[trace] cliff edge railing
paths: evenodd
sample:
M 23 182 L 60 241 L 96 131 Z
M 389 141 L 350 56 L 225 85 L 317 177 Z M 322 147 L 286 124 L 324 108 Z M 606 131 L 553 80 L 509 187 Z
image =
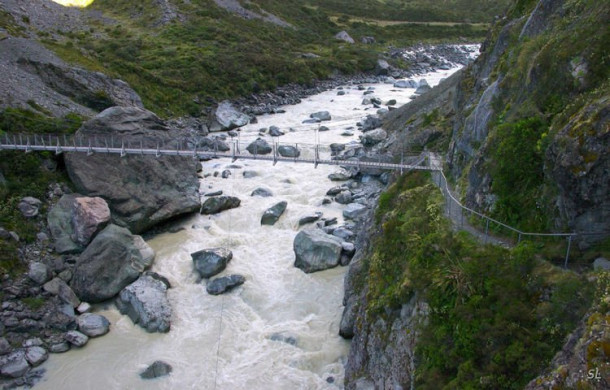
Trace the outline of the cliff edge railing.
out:
M 568 267 L 572 246 L 577 239 L 586 240 L 610 236 L 610 232 L 582 232 L 548 233 L 525 232 L 481 213 L 462 204 L 457 198 L 449 186 L 447 179 L 442 168 L 442 159 L 438 154 L 427 152 L 428 165 L 432 168 L 434 182 L 441 190 L 446 201 L 445 210 L 447 215 L 452 222 L 455 228 L 467 231 L 476 237 L 484 244 L 489 243 L 506 247 L 511 247 L 520 243 L 527 238 L 533 239 L 552 240 L 565 240 L 565 249 L 564 268 Z M 481 231 L 470 223 L 467 217 L 465 221 L 465 214 L 472 218 L 480 218 L 485 226 L 485 230 Z M 490 234 L 490 227 L 495 227 L 508 232 L 508 236 L 500 237 Z M 516 239 L 516 243 L 509 238 L 512 234 Z

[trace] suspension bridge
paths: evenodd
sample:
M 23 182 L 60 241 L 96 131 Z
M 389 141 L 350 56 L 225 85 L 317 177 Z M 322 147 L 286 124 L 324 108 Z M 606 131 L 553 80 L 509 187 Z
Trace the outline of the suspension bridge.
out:
M 316 139 L 316 144 L 281 143 L 274 137 L 272 143 L 246 142 L 232 137 L 228 143 L 217 139 L 209 140 L 206 146 L 200 146 L 201 138 L 187 137 L 172 139 L 130 138 L 116 138 L 112 136 L 86 135 L 51 135 L 31 134 L 9 135 L 0 136 L 0 150 L 12 150 L 28 152 L 41 151 L 53 152 L 57 154 L 65 153 L 108 154 L 117 154 L 123 157 L 130 155 L 162 157 L 167 156 L 189 157 L 201 160 L 207 160 L 215 158 L 228 158 L 234 160 L 260 160 L 273 162 L 274 165 L 279 162 L 308 163 L 316 167 L 320 164 L 337 166 L 386 170 L 396 170 L 402 172 L 412 170 L 439 171 L 441 167 L 424 165 L 426 160 L 426 154 L 408 155 L 402 154 L 399 162 L 382 161 L 381 155 L 375 162 L 375 158 L 367 158 L 365 162 L 359 158 L 340 158 L 332 155 L 331 145 L 320 144 Z M 351 147 L 357 147 L 356 143 Z

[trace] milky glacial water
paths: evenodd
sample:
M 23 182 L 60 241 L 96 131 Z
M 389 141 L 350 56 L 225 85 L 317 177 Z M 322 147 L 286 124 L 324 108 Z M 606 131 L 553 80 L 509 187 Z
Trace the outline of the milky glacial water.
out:
M 168 334 L 149 334 L 117 311 L 112 304 L 96 307 L 95 311 L 111 320 L 111 330 L 108 335 L 91 340 L 84 348 L 51 356 L 45 366 L 47 373 L 34 388 L 41 389 L 333 389 L 343 388 L 344 365 L 349 346 L 338 334 L 342 310 L 344 266 L 308 275 L 294 267 L 293 239 L 299 231 L 298 220 L 304 215 L 319 211 L 327 218 L 337 217 L 341 226 L 343 206 L 336 203 L 321 205 L 326 191 L 337 184 L 326 177 L 338 167 L 306 164 L 238 160 L 234 162 L 226 159 L 203 162 L 203 173 L 212 173 L 230 169 L 232 175 L 227 179 L 211 176 L 201 180 L 201 193 L 219 190 L 242 199 L 241 207 L 211 216 L 197 215 L 183 221 L 184 231 L 160 234 L 148 241 L 157 254 L 152 270 L 168 277 L 172 286 L 168 293 L 173 310 L 171 330 Z M 315 142 L 315 125 L 301 124 L 313 111 L 328 110 L 333 121 L 323 123 L 331 130 L 318 133 L 322 144 L 357 140 L 356 123 L 377 109 L 362 105 L 363 93 L 354 86 L 344 86 L 345 96 L 337 96 L 337 89 L 306 98 L 301 104 L 283 107 L 287 113 L 261 116 L 257 122 L 241 129 L 240 139 L 244 142 L 256 138 L 260 128 L 276 125 L 287 134 L 279 138 L 282 143 L 310 144 Z M 233 259 L 221 275 L 240 274 L 247 278 L 244 285 L 222 296 L 207 295 L 204 282 L 199 281 L 194 271 L 190 253 L 210 247 L 225 247 L 233 251 Z M 384 102 L 395 98 L 399 105 L 408 102 L 415 89 L 395 89 L 391 84 L 372 84 L 374 95 Z M 143 381 L 138 374 L 157 359 L 173 365 L 171 376 Z M 274 226 L 260 226 L 260 219 L 265 210 L 281 200 L 288 201 L 287 211 Z M 424 78 L 433 86 L 455 70 L 419 76 L 417 80 Z M 251 197 L 250 193 L 259 186 L 272 190 L 274 196 L 269 198 Z M 273 335 L 294 338 L 295 344 L 271 339 Z M 354 136 L 348 137 L 340 135 L 346 127 L 354 127 Z M 243 178 L 243 170 L 255 171 L 257 175 L 251 178 Z

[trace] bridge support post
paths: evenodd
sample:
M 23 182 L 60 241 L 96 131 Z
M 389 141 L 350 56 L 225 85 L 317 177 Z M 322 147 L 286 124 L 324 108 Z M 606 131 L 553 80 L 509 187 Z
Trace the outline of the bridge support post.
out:
M 484 243 L 485 244 L 487 243 L 489 227 L 489 219 L 487 219 L 486 222 L 485 236 Z
M 571 246 L 573 235 L 569 235 L 571 236 L 568 236 L 568 242 L 566 254 L 564 265 L 564 268 L 567 269 L 568 265 L 569 258 Z

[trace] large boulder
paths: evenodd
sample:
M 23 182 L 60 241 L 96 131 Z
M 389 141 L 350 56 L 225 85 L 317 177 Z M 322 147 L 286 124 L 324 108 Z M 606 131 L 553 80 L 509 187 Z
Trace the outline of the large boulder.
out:
M 321 121 L 330 121 L 332 118 L 329 112 L 327 111 L 322 111 L 318 112 L 310 114 L 310 118 L 315 119 Z
M 287 201 L 281 201 L 265 211 L 261 219 L 261 225 L 274 225 L 279 219 L 286 209 L 287 205 Z
M 422 94 L 431 90 L 431 88 L 427 81 L 424 79 L 420 80 L 420 81 L 416 90 L 414 93 L 417 94 Z
M 293 248 L 296 256 L 294 265 L 305 272 L 310 273 L 336 267 L 339 263 L 342 249 L 341 240 L 335 237 L 329 235 L 318 229 L 304 230 L 298 233 L 293 242 Z
M 380 118 L 370 115 L 368 115 L 364 121 L 362 123 L 362 131 L 369 131 L 378 128 L 382 126 L 382 122 Z
M 231 275 L 215 279 L 208 282 L 206 289 L 209 294 L 214 295 L 219 295 L 223 293 L 227 292 L 238 286 L 243 284 L 245 282 L 245 278 L 241 275 Z
M 373 146 L 387 139 L 388 135 L 386 131 L 382 129 L 376 129 L 371 131 L 367 132 L 361 136 L 361 142 L 364 146 L 369 147 Z
M 113 216 L 113 223 L 127 227 L 133 232 L 139 233 L 176 216 L 195 211 L 199 208 L 199 182 L 197 176 L 197 162 L 192 159 L 176 156 L 165 156 L 158 158 L 147 156 L 129 155 L 123 158 L 116 154 L 94 154 L 89 156 L 83 153 L 66 153 L 65 158 L 67 171 L 78 192 L 88 196 L 99 196 L 107 201 Z M 169 131 L 165 124 L 152 112 L 137 107 L 113 107 L 105 110 L 83 125 L 76 134 L 84 140 L 121 147 L 122 143 L 140 146 L 140 142 L 146 147 L 175 149 L 178 135 Z
M 222 101 L 214 111 L 212 115 L 212 120 L 208 127 L 210 131 L 225 131 L 244 126 L 249 123 L 250 117 L 237 109 L 228 101 Z
M 196 270 L 202 278 L 209 278 L 223 271 L 233 256 L 232 252 L 230 250 L 223 248 L 211 248 L 198 251 L 191 254 L 192 259 Z
M 391 68 L 389 64 L 386 60 L 382 59 L 379 59 L 376 64 L 375 72 L 378 76 L 379 75 L 385 76 L 389 74 Z
M 418 86 L 417 82 L 416 82 L 413 80 L 397 80 L 393 85 L 394 87 L 399 88 L 417 88 Z
M 124 287 L 136 280 L 145 269 L 151 265 L 154 258 L 154 252 L 144 241 L 140 236 L 133 235 L 127 229 L 111 224 L 97 235 L 77 260 L 71 284 L 72 288 L 81 300 L 94 303 L 103 301 L 111 298 L 118 294 Z
M 366 214 L 367 210 L 367 207 L 361 204 L 357 203 L 351 203 L 346 206 L 342 213 L 344 217 L 344 218 L 348 219 L 357 220 L 359 219 Z
M 78 330 L 82 333 L 91 338 L 98 337 L 104 335 L 108 332 L 110 327 L 110 323 L 108 319 L 102 315 L 89 313 L 81 314 L 77 319 Z
M 84 197 L 77 194 L 68 194 L 62 196 L 58 202 L 50 211 L 47 216 L 48 225 L 55 242 L 55 249 L 59 254 L 79 253 L 88 245 L 92 238 L 107 225 L 111 217 L 108 205 L 102 198 L 96 197 Z
M 296 158 L 300 156 L 300 151 L 297 147 L 288 145 L 282 145 L 278 147 L 278 152 L 280 156 L 290 158 Z
M 272 148 L 271 147 L 264 139 L 258 138 L 257 139 L 248 145 L 246 149 L 250 154 L 257 155 L 264 155 L 268 154 L 272 152 Z
M 121 313 L 128 315 L 134 323 L 139 325 L 149 332 L 168 332 L 170 328 L 172 311 L 171 306 L 167 297 L 167 286 L 163 281 L 153 277 L 152 275 L 145 274 L 121 291 L 118 298 L 115 302 Z
M 236 197 L 230 196 L 218 196 L 209 198 L 201 205 L 200 214 L 214 214 L 230 209 L 239 207 L 241 203 L 240 199 Z
M 29 371 L 30 367 L 26 358 L 26 354 L 24 350 L 17 350 L 7 355 L 0 357 L 0 375 L 11 378 L 17 378 L 22 376 Z
M 28 277 L 33 281 L 39 285 L 43 285 L 52 278 L 52 273 L 50 269 L 44 263 L 38 262 L 33 262 L 29 264 Z

